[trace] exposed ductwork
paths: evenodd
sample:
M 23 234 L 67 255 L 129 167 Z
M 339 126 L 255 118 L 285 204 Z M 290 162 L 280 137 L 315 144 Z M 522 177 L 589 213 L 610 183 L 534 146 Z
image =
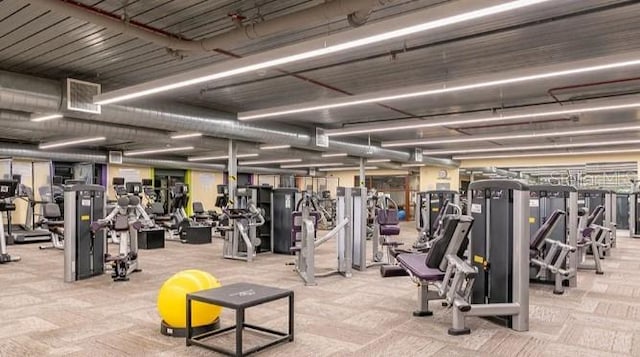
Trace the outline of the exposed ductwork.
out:
M 217 36 L 197 41 L 183 39 L 134 21 L 122 20 L 116 15 L 73 1 L 49 0 L 30 0 L 29 2 L 45 9 L 79 19 L 128 35 L 163 46 L 175 51 L 198 52 L 206 52 L 221 49 L 235 48 L 247 41 L 264 37 L 292 29 L 303 28 L 325 24 L 337 18 L 346 16 L 351 26 L 360 26 L 366 23 L 370 15 L 376 7 L 384 6 L 397 0 L 329 0 L 321 4 L 267 21 L 249 23 Z
M 29 158 L 71 162 L 84 162 L 107 163 L 107 155 L 103 153 L 88 151 L 84 151 L 74 150 L 73 152 L 53 151 L 43 151 L 34 146 L 3 143 L 0 146 L 0 156 L 7 157 L 22 157 Z M 123 157 L 123 164 L 146 166 L 150 166 L 158 168 L 183 169 L 201 170 L 208 171 L 224 171 L 227 166 L 220 164 L 213 164 L 197 163 L 174 160 L 158 159 L 151 159 Z M 238 172 L 243 173 L 271 174 L 305 175 L 308 173 L 304 170 L 278 169 L 267 168 L 249 167 L 238 167 Z
M 315 145 L 315 135 L 300 133 L 301 129 L 297 127 L 272 125 L 268 127 L 255 124 L 237 121 L 232 114 L 175 103 L 166 103 L 162 102 L 139 106 L 111 105 L 103 107 L 101 115 L 89 115 L 88 119 L 112 125 L 133 125 L 149 129 L 173 131 L 195 131 L 214 137 L 265 143 L 281 144 L 285 143 L 294 147 L 324 151 Z M 62 87 L 59 82 L 0 70 L 0 109 L 20 111 L 48 113 L 61 112 L 63 98 Z M 411 158 L 409 152 L 385 149 L 375 146 L 331 139 L 330 149 L 345 152 L 353 156 L 383 158 L 407 163 Z M 440 166 L 457 167 L 457 162 L 446 159 L 424 157 L 423 163 Z M 57 125 L 53 121 L 51 125 Z

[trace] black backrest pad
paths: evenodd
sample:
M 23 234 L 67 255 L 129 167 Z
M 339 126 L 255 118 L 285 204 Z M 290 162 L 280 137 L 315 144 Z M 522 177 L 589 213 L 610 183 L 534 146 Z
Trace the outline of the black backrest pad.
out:
M 194 214 L 200 214 L 205 212 L 202 202 L 193 202 L 192 206 Z
M 556 209 L 547 219 L 544 223 L 535 233 L 530 240 L 530 249 L 541 249 L 544 244 L 546 238 L 551 234 L 553 230 L 556 225 L 565 214 L 563 210 Z
M 604 208 L 602 205 L 598 205 L 592 212 L 591 215 L 588 216 L 587 223 L 587 227 L 597 221 L 604 212 Z
M 48 219 L 53 220 L 62 218 L 61 215 L 62 217 L 60 210 L 59 205 L 54 203 L 48 203 L 43 206 L 43 216 Z
M 160 202 L 155 202 L 151 204 L 151 212 L 155 215 L 163 215 L 165 214 L 163 204 Z
M 432 241 L 432 245 L 426 257 L 426 265 L 430 268 L 438 268 L 440 264 L 445 258 L 446 253 L 459 222 L 459 216 L 451 215 L 445 215 L 443 219 L 443 225 L 439 235 Z

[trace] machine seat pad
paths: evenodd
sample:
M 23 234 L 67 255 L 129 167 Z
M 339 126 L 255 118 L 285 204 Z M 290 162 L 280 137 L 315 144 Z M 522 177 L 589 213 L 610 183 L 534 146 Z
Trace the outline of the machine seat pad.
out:
M 427 267 L 426 262 L 427 254 L 399 254 L 396 258 L 400 265 L 416 277 L 422 280 L 427 281 L 439 281 L 443 279 L 445 275 L 445 273 L 438 269 L 432 268 Z
M 396 225 L 381 225 L 380 228 L 380 235 L 387 236 L 399 235 L 400 233 L 400 227 Z
M 194 215 L 194 218 L 197 219 L 206 220 L 212 218 L 208 215 L 204 214 L 198 214 Z

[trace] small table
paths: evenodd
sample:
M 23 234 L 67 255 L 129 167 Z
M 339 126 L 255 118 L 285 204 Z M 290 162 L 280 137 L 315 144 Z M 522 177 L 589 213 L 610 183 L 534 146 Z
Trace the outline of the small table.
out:
M 231 356 L 245 356 L 259 351 L 271 346 L 281 343 L 294 340 L 294 291 L 247 283 L 238 283 L 230 285 L 187 294 L 186 317 L 186 346 L 195 345 Z M 194 336 L 191 324 L 191 314 L 193 301 L 229 308 L 236 310 L 236 324 L 228 327 Z M 245 323 L 245 309 L 254 306 L 288 297 L 289 303 L 289 322 L 288 333 L 272 330 L 267 328 Z M 243 351 L 243 332 L 244 328 L 251 329 L 273 335 L 278 338 L 265 344 Z M 206 344 L 200 341 L 206 338 L 224 333 L 236 329 L 236 345 L 235 352 L 231 350 Z

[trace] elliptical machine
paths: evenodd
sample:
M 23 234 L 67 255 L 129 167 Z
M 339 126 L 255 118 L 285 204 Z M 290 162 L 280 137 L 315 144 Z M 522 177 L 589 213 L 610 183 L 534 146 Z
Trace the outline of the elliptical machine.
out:
M 0 180 L 0 264 L 19 261 L 22 259 L 18 256 L 12 256 L 7 253 L 7 233 L 4 228 L 4 221 L 2 212 L 7 212 L 7 216 L 11 214 L 10 212 L 15 210 L 15 204 L 10 201 L 10 198 L 15 196 L 18 183 L 16 180 Z

